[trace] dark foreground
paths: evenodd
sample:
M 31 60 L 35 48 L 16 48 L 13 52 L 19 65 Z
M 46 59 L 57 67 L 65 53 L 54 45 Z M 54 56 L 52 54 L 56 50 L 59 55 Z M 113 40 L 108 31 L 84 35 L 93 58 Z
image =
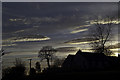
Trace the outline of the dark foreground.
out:
M 64 73 L 60 73 L 46 74 L 37 75 L 30 79 L 31 80 L 62 80 L 66 79 L 67 80 L 72 80 L 74 79 L 79 80 L 77 79 L 82 80 L 80 79 L 84 80 L 82 79 L 87 80 L 92 79 L 97 80 L 108 79 L 112 80 L 110 79 L 115 80 L 119 79 L 120 75 L 120 71 L 99 71 L 97 72 L 78 72 Z
M 17 76 L 19 77 L 11 76 L 5 77 L 1 80 L 75 80 L 73 79 L 78 80 L 90 80 L 88 79 L 97 80 L 101 80 L 105 79 L 109 80 L 107 79 L 114 80 L 118 80 L 120 77 L 120 70 L 105 70 L 107 71 L 103 70 L 104 71 L 100 70 L 102 71 L 88 71 L 74 72 L 48 72 L 36 74 L 31 75 L 27 76 Z

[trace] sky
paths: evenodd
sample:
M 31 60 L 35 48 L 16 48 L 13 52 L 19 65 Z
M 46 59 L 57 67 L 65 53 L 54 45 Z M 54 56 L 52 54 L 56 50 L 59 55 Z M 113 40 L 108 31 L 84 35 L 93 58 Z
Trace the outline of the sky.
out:
M 65 57 L 69 54 L 75 54 L 78 49 L 80 49 L 83 51 L 88 51 L 90 48 L 89 44 L 91 40 L 89 36 L 89 32 L 95 28 L 94 21 L 98 17 L 103 19 L 107 17 L 105 16 L 110 16 L 114 17 L 113 27 L 112 31 L 112 35 L 111 39 L 112 41 L 111 45 L 116 45 L 119 43 L 118 40 L 118 26 L 119 22 L 117 21 L 116 17 L 118 17 L 118 4 L 115 2 L 102 2 L 104 3 L 97 2 L 91 3 L 93 2 L 76 2 L 78 3 L 72 2 L 73 3 L 68 2 L 64 3 L 65 2 L 58 2 L 60 3 L 54 2 L 55 3 L 51 2 L 52 3 L 46 2 L 19 2 L 13 2 L 7 3 L 9 2 L 3 2 L 2 7 L 2 34 L 3 42 L 2 46 L 5 51 L 6 55 L 3 56 L 3 66 L 10 66 L 12 65 L 15 58 L 21 58 L 28 63 L 28 59 L 31 58 L 33 59 L 33 66 L 36 61 L 39 61 L 38 54 L 39 50 L 44 46 L 51 46 L 59 50 L 60 51 L 56 53 L 56 56 L 61 57 Z

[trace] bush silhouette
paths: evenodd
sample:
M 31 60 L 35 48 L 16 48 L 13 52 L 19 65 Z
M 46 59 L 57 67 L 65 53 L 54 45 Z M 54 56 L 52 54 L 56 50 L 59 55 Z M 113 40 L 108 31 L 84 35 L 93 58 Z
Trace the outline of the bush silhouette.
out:
M 15 64 L 15 66 L 10 68 L 7 68 L 3 70 L 3 76 L 2 80 L 23 80 L 25 76 L 25 69 L 26 69 L 22 61 L 20 60 L 22 59 L 16 59 Z

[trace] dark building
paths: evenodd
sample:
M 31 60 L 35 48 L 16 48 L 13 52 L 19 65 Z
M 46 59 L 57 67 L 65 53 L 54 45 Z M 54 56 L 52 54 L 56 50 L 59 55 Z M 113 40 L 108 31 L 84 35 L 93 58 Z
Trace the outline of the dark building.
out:
M 81 50 L 80 50 L 75 54 L 77 55 L 68 55 L 68 56 L 65 60 L 62 66 L 64 68 L 68 69 L 83 70 L 89 70 L 102 69 L 106 69 L 118 66 L 119 64 L 119 58 L 118 57 L 108 56 L 105 55 L 101 53 L 102 54 L 98 53 L 93 53 L 85 52 L 81 52 Z

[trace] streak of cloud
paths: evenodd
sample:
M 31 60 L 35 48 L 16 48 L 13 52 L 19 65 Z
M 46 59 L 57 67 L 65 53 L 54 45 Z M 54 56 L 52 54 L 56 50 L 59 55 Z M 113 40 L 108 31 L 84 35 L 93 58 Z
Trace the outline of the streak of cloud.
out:
M 70 41 L 66 41 L 65 43 L 70 44 L 85 44 L 93 42 L 94 42 L 98 41 L 93 39 L 93 38 L 83 38 L 79 39 L 74 39 Z
M 16 37 L 10 38 L 6 40 L 2 41 L 5 42 L 21 42 L 34 41 L 38 41 L 49 40 L 50 38 L 45 36 L 38 38 L 40 37 L 32 36 L 33 37 L 27 36 L 29 37 Z
M 102 24 L 106 24 L 110 23 L 115 24 L 120 24 L 120 21 L 118 20 L 114 20 L 108 21 L 102 20 L 96 21 L 98 20 L 90 20 L 92 21 L 87 21 L 91 24 L 96 24 L 97 23 Z
M 88 31 L 88 29 L 82 29 L 78 30 L 75 30 L 69 33 L 73 34 L 81 32 Z

